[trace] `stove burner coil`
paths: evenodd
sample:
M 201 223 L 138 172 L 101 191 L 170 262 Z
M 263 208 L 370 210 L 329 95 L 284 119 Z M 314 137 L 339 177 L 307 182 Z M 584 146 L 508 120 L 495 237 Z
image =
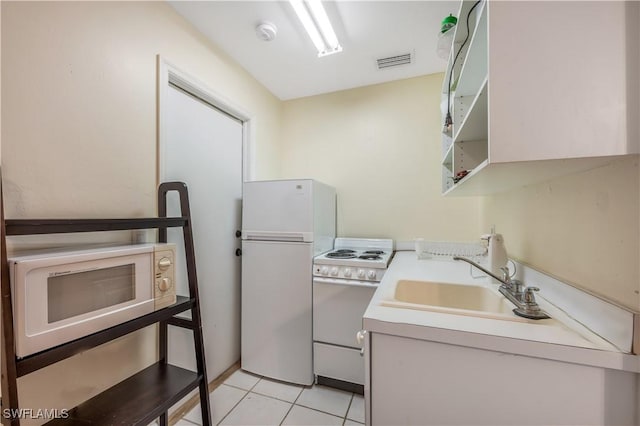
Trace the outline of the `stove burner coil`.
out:
M 356 251 L 355 250 L 347 249 L 338 249 L 332 252 L 333 253 L 356 253 Z
M 379 260 L 383 258 L 377 254 L 363 254 L 359 256 L 360 259 L 367 260 Z
M 356 254 L 349 252 L 331 252 L 327 254 L 326 255 L 327 258 L 344 259 L 348 259 L 357 258 Z
M 384 254 L 384 251 L 380 250 L 368 250 L 363 253 L 365 254 L 371 254 L 380 255 Z

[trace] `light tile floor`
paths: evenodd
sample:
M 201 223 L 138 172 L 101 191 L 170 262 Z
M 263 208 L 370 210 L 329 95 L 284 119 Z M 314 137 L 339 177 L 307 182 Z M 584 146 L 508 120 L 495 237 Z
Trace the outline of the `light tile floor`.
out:
M 310 425 L 364 425 L 364 398 L 360 395 L 318 385 L 310 387 L 299 386 L 276 381 L 238 370 L 210 394 L 210 401 L 212 413 L 212 423 L 216 425 L 293 425 L 297 426 Z M 175 425 L 179 426 L 203 425 L 199 404 Z

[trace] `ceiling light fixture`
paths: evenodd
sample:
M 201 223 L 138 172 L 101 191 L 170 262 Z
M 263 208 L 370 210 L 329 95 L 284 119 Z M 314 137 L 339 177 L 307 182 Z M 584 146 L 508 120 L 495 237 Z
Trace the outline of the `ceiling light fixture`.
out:
M 332 27 L 321 0 L 289 0 L 289 1 L 312 41 L 318 51 L 318 57 L 326 56 L 335 53 L 341 52 L 342 48 Z

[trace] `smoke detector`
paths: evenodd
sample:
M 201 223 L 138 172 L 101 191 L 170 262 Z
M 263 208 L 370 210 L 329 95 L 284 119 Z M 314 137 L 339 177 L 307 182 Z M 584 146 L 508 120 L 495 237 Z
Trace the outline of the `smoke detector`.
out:
M 271 41 L 276 38 L 277 31 L 277 27 L 273 23 L 266 21 L 262 21 L 256 26 L 255 31 L 258 38 L 264 41 Z

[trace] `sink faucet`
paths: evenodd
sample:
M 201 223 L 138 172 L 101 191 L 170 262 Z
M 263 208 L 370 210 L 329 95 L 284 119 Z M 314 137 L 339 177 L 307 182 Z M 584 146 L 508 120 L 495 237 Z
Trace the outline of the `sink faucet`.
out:
M 499 277 L 479 264 L 467 258 L 454 255 L 453 260 L 466 262 L 473 266 L 500 282 L 499 292 L 517 307 L 512 311 L 517 315 L 529 319 L 545 319 L 550 318 L 539 306 L 535 300 L 534 292 L 540 291 L 538 287 L 527 287 L 523 290 L 524 284 L 518 280 L 513 280 L 510 278 L 508 268 L 501 268 L 503 276 Z

